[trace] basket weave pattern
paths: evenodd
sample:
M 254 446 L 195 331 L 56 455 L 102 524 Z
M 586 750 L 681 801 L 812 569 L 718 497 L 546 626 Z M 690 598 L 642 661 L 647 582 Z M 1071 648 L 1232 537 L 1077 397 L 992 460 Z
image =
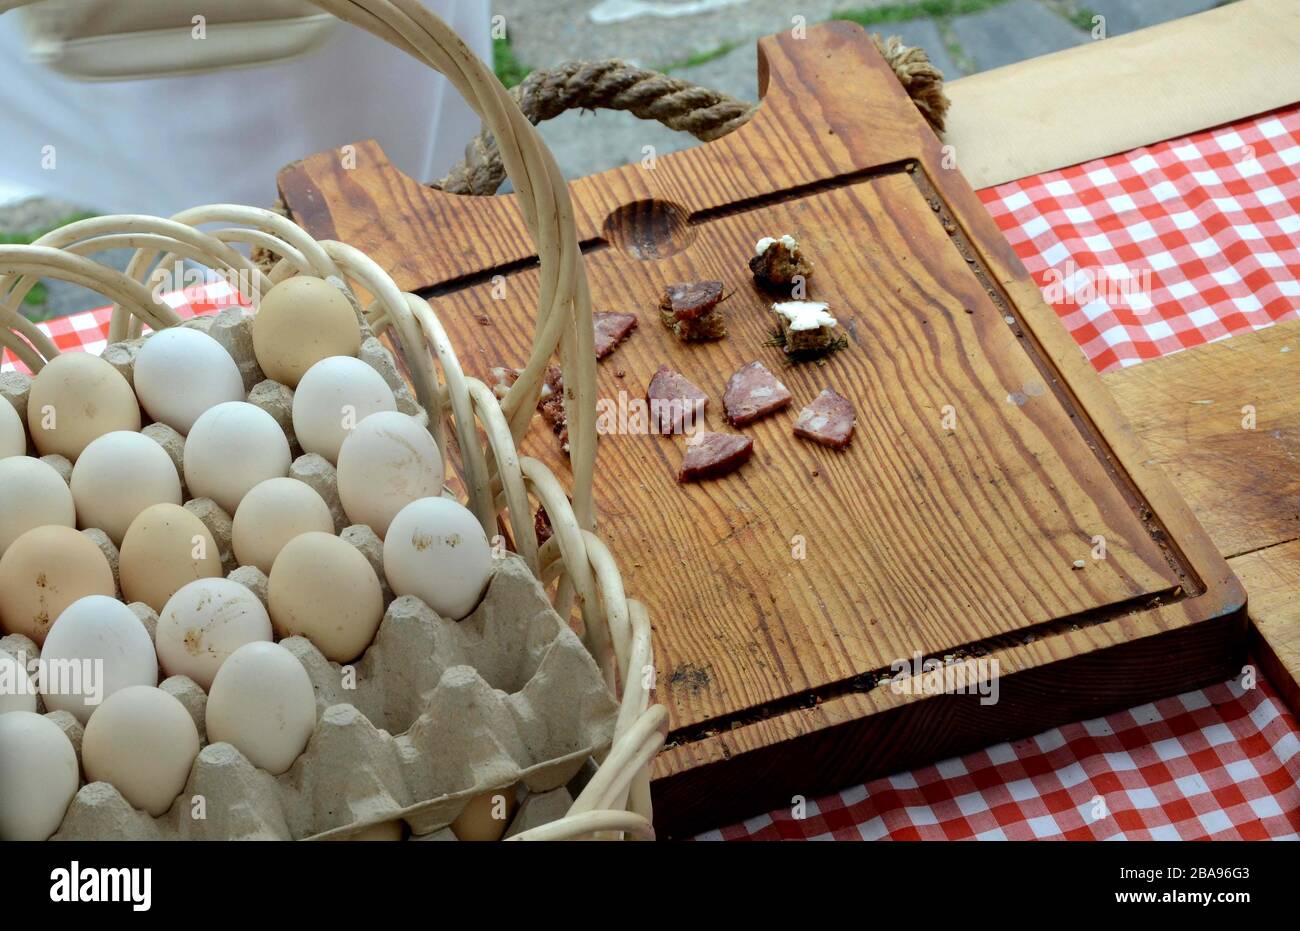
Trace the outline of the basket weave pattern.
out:
M 97 217 L 61 227 L 28 246 L 0 246 L 0 342 L 35 373 L 59 352 L 48 336 L 19 313 L 26 295 L 41 277 L 59 279 L 92 289 L 114 302 L 110 342 L 179 324 L 182 320 L 159 296 L 160 275 L 182 258 L 196 262 L 261 294 L 280 281 L 301 273 L 334 280 L 357 306 L 376 335 L 391 331 L 444 460 L 449 448 L 447 429 L 453 430 L 469 506 L 491 539 L 504 520 L 519 554 L 544 585 L 555 584 L 555 608 L 566 618 L 578 607 L 586 644 L 620 705 L 612 747 L 566 817 L 520 835 L 516 839 L 635 836 L 652 837 L 648 766 L 667 733 L 667 711 L 650 703 L 650 623 L 644 606 L 626 597 L 616 561 L 594 531 L 593 477 L 596 446 L 594 341 L 590 303 L 567 187 L 550 152 L 499 81 L 441 20 L 414 0 L 315 0 L 322 8 L 375 34 L 444 74 L 494 133 L 540 258 L 541 287 L 532 354 L 519 379 L 500 402 L 480 380 L 466 376 L 433 306 L 417 296 L 401 292 L 387 272 L 360 251 L 343 243 L 315 240 L 288 220 L 268 210 L 232 205 L 199 206 L 166 219 L 136 215 Z M 559 479 L 541 462 L 518 454 L 517 447 L 534 417 L 548 362 L 557 349 L 564 372 L 574 486 L 571 504 Z M 93 254 L 122 247 L 137 250 L 125 273 L 94 261 Z M 554 529 L 554 537 L 539 547 L 530 496 L 544 507 Z M 281 257 L 268 274 L 263 272 L 236 247 L 261 248 Z

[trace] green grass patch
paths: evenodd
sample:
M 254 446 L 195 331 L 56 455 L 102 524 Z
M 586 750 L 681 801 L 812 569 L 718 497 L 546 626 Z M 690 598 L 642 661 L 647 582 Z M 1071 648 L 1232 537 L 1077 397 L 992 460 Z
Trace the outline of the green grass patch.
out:
M 839 10 L 832 14 L 832 19 L 853 21 L 867 27 L 924 18 L 951 17 L 981 12 L 1002 4 L 1008 0 L 904 0 L 872 8 Z
M 0 233 L 0 244 L 9 245 L 28 245 L 53 230 L 77 221 L 95 216 L 94 213 L 83 212 L 71 215 L 44 229 L 17 233 Z M 38 282 L 32 288 L 25 297 L 24 305 L 40 306 L 46 302 L 48 294 L 45 286 Z M 39 316 L 33 316 L 33 320 L 41 320 Z
M 724 56 L 740 46 L 740 42 L 726 42 L 714 49 L 694 54 L 681 60 L 657 67 L 656 70 L 666 73 L 678 70 L 702 65 Z
M 1094 27 L 1094 17 L 1100 16 L 1095 11 L 1086 7 L 1075 7 L 1067 18 L 1077 27 L 1082 30 L 1091 33 Z
M 522 82 L 532 70 L 523 65 L 516 56 L 509 37 L 493 39 L 493 51 L 494 69 L 497 77 L 507 88 L 512 87 Z

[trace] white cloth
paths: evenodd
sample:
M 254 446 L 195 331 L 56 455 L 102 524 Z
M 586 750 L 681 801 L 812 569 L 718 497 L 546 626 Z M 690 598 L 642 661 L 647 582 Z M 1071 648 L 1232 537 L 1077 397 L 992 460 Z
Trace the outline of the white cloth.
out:
M 344 23 L 328 46 L 303 58 L 257 68 L 117 83 L 83 83 L 65 78 L 28 60 L 17 14 L 0 15 L 0 180 L 98 211 L 169 215 L 198 204 L 225 202 L 268 207 L 276 196 L 275 175 L 284 165 L 319 151 L 375 137 L 396 166 L 418 180 L 432 180 L 448 170 L 480 127 L 478 118 L 441 75 L 359 28 Z M 425 0 L 484 60 L 490 60 L 490 17 L 488 0 Z

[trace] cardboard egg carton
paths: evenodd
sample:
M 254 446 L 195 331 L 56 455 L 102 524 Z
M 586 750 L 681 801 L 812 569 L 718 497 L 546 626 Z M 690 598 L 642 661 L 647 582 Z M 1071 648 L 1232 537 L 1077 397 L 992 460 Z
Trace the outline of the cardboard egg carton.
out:
M 510 827 L 515 833 L 562 816 L 570 796 L 565 788 L 611 741 L 618 708 L 585 646 L 552 608 L 543 589 L 520 558 L 510 553 L 499 560 L 482 603 L 460 623 L 441 618 L 419 600 L 405 595 L 392 601 L 371 647 L 354 665 L 329 663 L 307 639 L 293 636 L 280 642 L 302 662 L 315 688 L 318 720 L 306 750 L 288 771 L 277 777 L 253 766 L 232 744 L 204 742 L 184 788 L 168 812 L 156 818 L 134 808 L 106 782 L 82 784 L 53 839 L 343 839 L 400 819 L 415 837 L 432 837 L 448 827 L 474 797 L 524 788 L 527 794 Z M 159 686 L 178 698 L 202 728 L 206 697 L 194 681 L 176 675 Z M 81 728 L 69 713 L 50 714 L 80 748 Z M 35 645 L 14 640 L 7 647 L 32 654 Z
M 206 693 L 186 676 L 169 677 L 158 686 L 179 699 L 196 722 L 202 747 L 183 790 L 167 813 L 156 818 L 132 807 L 111 784 L 82 783 L 53 839 L 340 839 L 375 836 L 376 830 L 404 820 L 413 840 L 456 839 L 449 827 L 473 799 L 498 792 L 522 798 L 506 836 L 561 818 L 612 738 L 617 705 L 583 644 L 552 608 L 542 587 L 516 555 L 499 559 L 484 600 L 463 622 L 446 621 L 413 596 L 394 599 L 384 580 L 381 543 L 369 528 L 350 524 L 339 503 L 333 466 L 321 457 L 296 451 L 290 475 L 316 488 L 332 509 L 336 532 L 366 555 L 384 586 L 385 616 L 368 651 L 352 665 L 331 663 L 304 637 L 281 640 L 306 668 L 316 693 L 317 725 L 306 749 L 289 771 L 277 777 L 257 768 L 229 743 L 208 744 L 205 733 Z M 253 353 L 249 317 L 238 307 L 184 323 L 214 337 L 231 353 L 243 377 L 248 400 L 272 414 L 292 441 L 292 390 L 264 377 Z M 184 504 L 205 523 L 222 549 L 225 572 L 266 601 L 266 577 L 253 567 L 236 567 L 230 545 L 230 516 L 208 499 L 188 499 Z M 377 370 L 394 391 L 398 409 L 427 424 L 428 416 L 402 379 L 394 356 L 363 324 L 363 341 L 358 356 Z M 102 355 L 130 382 L 142 338 L 110 344 Z M 24 415 L 31 379 L 23 374 L 0 374 L 0 395 Z M 142 429 L 168 451 L 180 475 L 184 438 L 160 423 Z M 25 664 L 40 657 L 36 644 L 19 634 L 0 638 L 0 646 Z M 69 736 L 80 762 L 83 728 L 71 713 L 46 714 Z M 158 617 L 146 604 L 129 605 L 153 637 Z M 116 548 L 92 535 L 116 568 Z M 71 464 L 51 462 L 66 478 Z

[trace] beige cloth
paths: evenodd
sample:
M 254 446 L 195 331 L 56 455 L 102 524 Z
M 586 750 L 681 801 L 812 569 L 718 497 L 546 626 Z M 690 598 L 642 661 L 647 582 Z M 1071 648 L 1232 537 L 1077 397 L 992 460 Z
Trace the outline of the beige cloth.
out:
M 336 19 L 307 0 L 205 0 L 201 3 L 181 3 L 169 0 L 44 0 L 19 10 L 32 60 L 71 78 L 83 80 L 115 80 L 195 73 L 216 69 L 251 66 L 286 60 L 319 49 L 340 25 Z

